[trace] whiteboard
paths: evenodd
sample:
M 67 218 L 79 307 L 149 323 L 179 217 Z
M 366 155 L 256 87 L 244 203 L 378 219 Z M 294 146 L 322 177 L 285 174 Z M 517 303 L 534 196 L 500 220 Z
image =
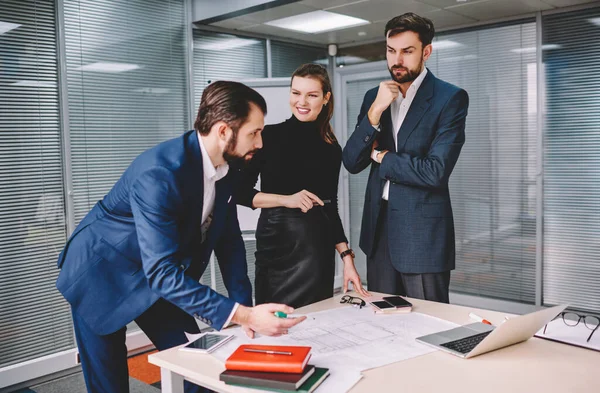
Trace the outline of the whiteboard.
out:
M 243 82 L 253 88 L 263 96 L 267 104 L 267 114 L 265 117 L 265 125 L 281 123 L 291 117 L 291 110 L 289 104 L 289 78 L 284 80 L 278 81 L 276 85 L 261 86 L 259 81 L 254 82 Z M 239 224 L 242 231 L 252 231 L 256 230 L 257 223 L 260 212 L 260 209 L 253 210 L 247 207 L 238 205 L 237 208 Z M 260 189 L 260 177 L 255 188 Z M 266 80 L 261 83 L 268 83 L 273 81 Z

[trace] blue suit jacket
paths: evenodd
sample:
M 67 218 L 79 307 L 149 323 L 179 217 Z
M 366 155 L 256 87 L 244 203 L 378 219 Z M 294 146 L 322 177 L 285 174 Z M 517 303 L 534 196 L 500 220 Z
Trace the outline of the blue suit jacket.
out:
M 398 133 L 397 145 L 394 144 L 390 107 L 382 114 L 379 132 L 370 125 L 367 114 L 378 93 L 378 87 L 370 90 L 365 95 L 355 130 L 349 139 L 343 151 L 343 164 L 350 173 L 358 173 L 371 165 L 366 192 L 361 231 L 360 246 L 367 256 L 372 255 L 379 212 L 385 180 L 390 180 L 388 205 L 390 210 L 388 242 L 393 265 L 399 271 L 405 273 L 432 273 L 455 269 L 455 245 L 454 226 L 448 184 L 449 177 L 456 163 L 465 140 L 465 122 L 468 106 L 468 95 L 464 90 L 438 79 L 429 70 L 414 99 Z M 380 165 L 370 159 L 372 145 L 376 139 L 379 144 L 378 150 L 388 150 Z
M 120 329 L 140 315 L 161 297 L 217 329 L 221 329 L 232 311 L 235 302 L 250 306 L 252 302 L 244 245 L 237 218 L 236 204 L 232 197 L 234 170 L 216 183 L 216 196 L 212 222 L 205 241 L 202 245 L 200 230 L 203 205 L 203 169 L 201 153 L 196 132 L 191 130 L 180 137 L 162 143 L 137 157 L 102 201 L 98 202 L 80 223 L 67 242 L 58 259 L 58 266 L 61 270 L 56 286 L 73 308 L 97 334 L 108 334 Z M 213 248 L 218 258 L 225 285 L 230 295 L 230 300 L 198 282 L 208 263 Z

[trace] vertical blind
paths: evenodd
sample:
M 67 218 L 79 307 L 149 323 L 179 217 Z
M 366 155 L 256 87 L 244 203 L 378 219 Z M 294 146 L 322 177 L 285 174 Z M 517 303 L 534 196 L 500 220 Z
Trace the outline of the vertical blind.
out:
M 456 269 L 452 274 L 451 291 L 525 303 L 535 303 L 536 231 L 536 159 L 537 133 L 536 32 L 535 23 L 520 23 L 514 25 L 441 35 L 435 40 L 433 53 L 427 65 L 437 77 L 463 88 L 468 92 L 470 99 L 469 113 L 466 122 L 466 142 L 450 180 L 450 188 L 455 222 L 457 254 Z
M 221 34 L 195 29 L 193 33 L 194 40 L 193 49 L 193 65 L 195 108 L 196 113 L 199 106 L 202 93 L 209 83 L 219 80 L 241 80 L 267 77 L 266 54 L 266 40 L 250 38 L 226 34 Z M 248 266 L 248 272 L 252 285 L 254 285 L 254 253 L 256 248 L 253 231 L 244 233 L 244 241 Z M 213 259 L 216 285 L 213 289 L 222 294 L 227 296 L 227 291 L 224 285 L 217 259 Z M 212 281 L 212 273 L 209 265 L 201 279 L 201 283 L 210 286 Z
M 262 39 L 249 38 L 226 34 L 222 34 L 194 29 L 193 34 L 193 65 L 194 85 L 195 107 L 193 111 L 197 112 L 202 93 L 209 83 L 218 80 L 238 80 L 254 78 L 267 78 L 266 55 L 266 41 Z
M 543 61 L 545 65 L 546 103 L 544 150 L 544 231 L 543 298 L 545 304 L 568 304 L 573 308 L 600 313 L 600 66 L 600 7 L 566 14 L 543 16 Z
M 349 227 L 344 229 L 349 235 L 348 241 L 355 252 L 355 266 L 361 278 L 361 281 L 366 282 L 367 277 L 366 272 L 366 256 L 359 247 L 360 234 L 364 207 L 365 193 L 370 167 L 355 175 L 349 174 L 348 181 L 349 199 L 348 197 L 349 213 Z M 346 83 L 346 108 L 347 117 L 346 121 L 347 127 L 346 134 L 349 136 L 355 129 L 357 120 L 365 93 L 372 88 L 378 86 L 383 79 L 368 79 L 366 80 L 351 81 Z
M 185 61 L 186 55 L 184 5 L 183 0 L 147 0 L 119 1 L 65 0 L 64 4 L 66 52 L 74 216 L 77 224 L 95 203 L 105 195 L 134 158 L 145 150 L 165 140 L 179 135 L 189 128 Z
M 246 256 L 248 267 L 248 274 L 252 287 L 252 295 L 254 299 L 255 291 L 254 285 L 255 283 L 255 259 L 256 243 L 254 231 L 245 231 L 243 234 L 244 242 L 246 250 Z M 214 289 L 219 293 L 227 296 L 228 294 L 219 267 L 217 258 L 215 258 L 215 279 L 216 285 Z M 209 284 L 208 277 L 205 279 L 204 276 L 208 276 L 205 272 L 203 276 L 203 280 L 207 280 Z
M 57 64 L 55 6 L 53 0 L 0 1 L 0 368 L 33 359 L 73 347 L 73 338 L 68 306 L 54 287 L 57 274 L 56 259 L 66 237 L 63 193 Z
M 327 66 L 328 62 L 327 52 L 325 48 L 321 48 L 305 46 L 283 42 L 275 41 L 271 41 L 272 77 L 290 77 L 296 69 L 296 68 L 305 63 L 319 63 Z

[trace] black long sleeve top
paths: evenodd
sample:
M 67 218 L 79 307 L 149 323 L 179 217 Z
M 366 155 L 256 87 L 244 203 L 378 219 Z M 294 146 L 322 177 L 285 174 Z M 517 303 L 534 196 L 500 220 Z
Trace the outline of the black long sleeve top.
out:
M 242 177 L 237 199 L 239 204 L 253 208 L 252 203 L 254 197 L 260 191 L 255 188 L 259 174 L 261 178 L 261 192 L 284 195 L 292 195 L 304 189 L 313 193 L 323 200 L 331 200 L 323 208 L 332 225 L 335 244 L 347 241 L 338 211 L 338 200 L 337 195 L 342 156 L 341 146 L 336 142 L 330 144 L 324 141 L 315 122 L 301 122 L 293 116 L 281 124 L 266 126 L 263 131 L 263 148 L 256 153 L 250 162 L 242 171 Z

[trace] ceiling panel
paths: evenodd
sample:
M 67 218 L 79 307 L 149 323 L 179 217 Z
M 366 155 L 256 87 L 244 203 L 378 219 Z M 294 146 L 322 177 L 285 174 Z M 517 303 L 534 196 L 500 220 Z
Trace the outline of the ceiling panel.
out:
M 442 9 L 438 9 L 438 10 L 426 13 L 421 16 L 431 19 L 433 22 L 436 30 L 442 29 L 455 26 L 467 25 L 478 21 L 476 19 L 464 16 Z
M 314 11 L 319 8 L 309 6 L 298 3 L 291 3 L 288 4 L 268 9 L 241 16 L 239 18 L 245 21 L 256 23 L 262 23 L 278 19 Z
M 254 33 L 263 34 L 276 37 L 281 37 L 293 39 L 303 41 L 316 42 L 311 36 L 313 34 L 307 34 L 290 30 L 280 28 L 273 26 L 259 24 L 244 28 L 240 29 L 241 32 L 245 31 Z
M 486 0 L 469 0 L 465 1 L 449 0 L 418 0 L 416 1 L 440 8 L 450 7 L 451 6 L 455 6 L 458 4 L 474 3 L 477 2 L 488 1 Z
M 454 0 L 303 0 L 269 9 L 264 10 L 214 23 L 213 25 L 225 28 L 291 39 L 323 45 L 331 43 L 342 44 L 362 43 L 382 39 L 385 23 L 394 16 L 407 12 L 413 12 L 432 19 L 437 30 L 466 26 L 481 21 L 491 21 L 507 17 L 529 14 L 538 11 L 599 1 L 591 0 L 469 0 L 465 3 Z M 307 34 L 261 24 L 273 20 L 314 11 L 318 9 L 323 9 L 369 20 L 372 24 L 317 34 Z M 357 34 L 364 31 L 362 35 Z
M 400 15 L 407 12 L 412 12 L 421 14 L 435 10 L 438 8 L 425 4 L 414 1 L 398 0 L 375 0 L 377 1 L 363 2 L 335 8 L 329 11 L 352 16 L 357 17 L 371 21 L 386 21 L 397 15 Z
M 239 17 L 228 19 L 218 22 L 213 23 L 210 25 L 231 29 L 239 29 L 251 26 L 256 24 L 256 23 L 248 21 L 245 20 Z
M 326 9 L 343 5 L 346 5 L 352 3 L 367 2 L 371 0 L 303 0 L 298 3 L 320 9 Z
M 375 39 L 379 39 L 384 40 L 384 32 L 386 21 L 382 21 L 366 25 L 335 31 L 315 34 L 310 38 L 315 42 L 326 44 L 334 43 L 339 44 L 344 44 L 356 42 L 367 41 Z M 359 37 L 358 32 L 363 32 L 366 34 Z
M 531 13 L 542 10 L 552 9 L 553 7 L 539 0 L 490 0 L 481 2 L 473 2 L 446 8 L 449 11 L 482 21 Z
M 592 3 L 598 0 L 542 0 L 543 2 L 556 7 L 564 7 L 583 4 L 588 3 Z

